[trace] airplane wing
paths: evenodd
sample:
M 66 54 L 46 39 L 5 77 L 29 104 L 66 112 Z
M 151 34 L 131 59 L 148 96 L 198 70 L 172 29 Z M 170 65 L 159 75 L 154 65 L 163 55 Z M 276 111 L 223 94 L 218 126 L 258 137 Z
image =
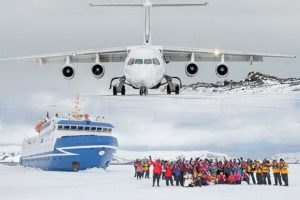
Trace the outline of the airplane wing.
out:
M 252 65 L 252 62 L 262 62 L 264 57 L 285 58 L 296 58 L 296 56 L 287 55 L 269 54 L 249 52 L 245 52 L 231 51 L 223 50 L 203 49 L 197 48 L 175 47 L 163 47 L 163 54 L 166 61 L 173 62 L 186 62 L 190 61 L 201 62 L 201 61 L 206 62 L 250 62 Z
M 92 50 L 78 51 L 64 52 L 60 53 L 48 54 L 37 55 L 22 57 L 6 58 L 0 59 L 0 61 L 21 60 L 28 60 L 42 64 L 49 63 L 63 63 L 69 61 L 67 62 L 76 63 L 89 63 L 96 62 L 98 58 L 98 62 L 124 62 L 126 58 L 127 54 L 127 48 L 125 47 L 117 47 L 119 48 L 101 49 Z

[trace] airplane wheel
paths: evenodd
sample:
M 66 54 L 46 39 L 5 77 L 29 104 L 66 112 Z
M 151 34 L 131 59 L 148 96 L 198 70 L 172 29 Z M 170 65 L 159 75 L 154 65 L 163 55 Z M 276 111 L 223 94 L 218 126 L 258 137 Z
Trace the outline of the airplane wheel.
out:
M 175 88 L 175 94 L 178 95 L 180 91 L 179 85 L 176 85 Z
M 146 88 L 142 88 L 141 90 L 140 88 L 140 96 L 144 96 L 148 95 L 148 90 Z
M 113 86 L 113 95 L 116 96 L 117 94 L 117 87 L 115 86 Z
M 169 85 L 167 85 L 167 94 L 170 95 L 171 94 L 171 90 Z
M 126 92 L 125 85 L 122 86 L 121 94 L 124 95 L 125 95 Z

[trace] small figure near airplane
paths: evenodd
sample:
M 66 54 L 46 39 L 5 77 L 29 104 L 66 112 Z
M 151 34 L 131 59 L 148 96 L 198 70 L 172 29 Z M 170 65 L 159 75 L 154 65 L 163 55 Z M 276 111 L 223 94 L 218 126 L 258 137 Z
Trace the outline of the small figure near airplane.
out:
M 222 77 L 226 77 L 229 73 L 229 69 L 226 62 L 248 62 L 252 65 L 253 62 L 262 62 L 264 57 L 285 58 L 295 58 L 295 56 L 244 52 L 209 49 L 178 47 L 156 46 L 152 45 L 151 40 L 151 9 L 158 7 L 174 7 L 197 6 L 207 6 L 208 2 L 202 3 L 178 3 L 174 4 L 170 3 L 152 3 L 148 0 L 144 4 L 136 3 L 119 3 L 97 4 L 90 4 L 91 7 L 140 7 L 145 9 L 145 22 L 144 41 L 143 45 L 114 48 L 89 50 L 40 55 L 25 57 L 2 59 L 0 60 L 21 59 L 28 59 L 43 64 L 55 62 L 63 62 L 64 66 L 62 72 L 64 78 L 70 80 L 75 77 L 75 70 L 73 66 L 74 63 L 94 63 L 91 69 L 93 76 L 99 79 L 103 77 L 105 72 L 104 63 L 108 63 L 115 62 L 124 63 L 123 68 L 124 73 L 123 76 L 111 78 L 110 87 L 113 91 L 113 95 L 126 95 L 126 86 L 130 86 L 140 91 L 140 95 L 148 95 L 148 89 L 156 89 L 166 84 L 167 91 L 167 95 L 172 93 L 179 94 L 182 85 L 179 77 L 171 77 L 166 74 L 166 67 L 169 62 L 188 62 L 184 69 L 188 77 L 194 77 L 199 73 L 199 68 L 196 62 L 217 62 L 216 69 L 217 76 Z

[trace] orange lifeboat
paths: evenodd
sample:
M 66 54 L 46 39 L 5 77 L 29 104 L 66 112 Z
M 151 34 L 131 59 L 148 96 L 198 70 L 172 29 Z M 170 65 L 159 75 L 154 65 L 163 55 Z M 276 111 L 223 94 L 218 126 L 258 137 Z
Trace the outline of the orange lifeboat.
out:
M 35 129 L 39 134 L 41 132 L 42 126 L 47 122 L 45 121 L 40 121 L 36 124 Z

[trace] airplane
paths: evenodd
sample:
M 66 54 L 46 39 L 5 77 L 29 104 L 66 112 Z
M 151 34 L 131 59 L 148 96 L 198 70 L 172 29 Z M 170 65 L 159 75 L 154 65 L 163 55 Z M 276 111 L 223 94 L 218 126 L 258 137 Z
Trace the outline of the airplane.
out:
M 126 85 L 140 90 L 140 96 L 148 95 L 148 89 L 157 89 L 165 84 L 167 94 L 175 93 L 179 94 L 182 87 L 181 79 L 178 77 L 171 77 L 166 74 L 166 66 L 171 62 L 188 62 L 184 69 L 188 77 L 195 77 L 199 72 L 199 68 L 196 62 L 217 62 L 215 70 L 217 76 L 225 78 L 229 73 L 229 68 L 227 62 L 249 62 L 251 66 L 255 62 L 262 62 L 265 57 L 282 58 L 294 58 L 296 56 L 245 52 L 232 51 L 212 49 L 192 48 L 184 47 L 173 47 L 152 45 L 151 38 L 151 10 L 160 7 L 175 7 L 198 6 L 207 6 L 209 2 L 201 3 L 152 3 L 148 0 L 145 0 L 145 3 L 124 3 L 88 4 L 92 7 L 137 7 L 144 8 L 145 18 L 144 40 L 143 45 L 102 49 L 77 51 L 39 55 L 24 57 L 1 59 L 0 60 L 23 59 L 27 59 L 42 64 L 60 62 L 64 63 L 62 70 L 62 74 L 65 79 L 70 80 L 74 78 L 75 74 L 75 70 L 72 64 L 79 63 L 94 63 L 90 70 L 95 78 L 99 79 L 103 77 L 105 73 L 105 68 L 104 63 L 118 63 L 123 62 L 123 76 L 111 78 L 110 89 L 112 89 L 113 95 L 126 95 Z

